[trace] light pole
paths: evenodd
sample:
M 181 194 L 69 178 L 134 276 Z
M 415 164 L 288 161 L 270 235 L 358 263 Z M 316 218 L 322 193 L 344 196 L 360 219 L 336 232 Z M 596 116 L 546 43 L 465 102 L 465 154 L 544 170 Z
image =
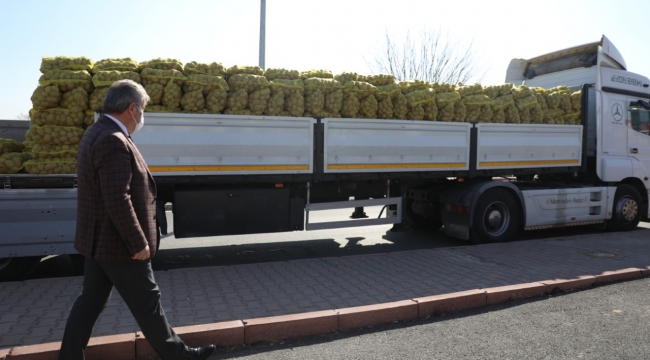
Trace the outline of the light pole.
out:
M 259 54 L 259 67 L 265 70 L 265 40 L 266 8 L 266 0 L 261 0 L 260 26 Z

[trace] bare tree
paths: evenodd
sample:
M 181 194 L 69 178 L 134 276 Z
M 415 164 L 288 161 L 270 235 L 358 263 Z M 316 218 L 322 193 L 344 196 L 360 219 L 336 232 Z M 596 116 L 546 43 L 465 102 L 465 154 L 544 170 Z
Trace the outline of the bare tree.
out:
M 375 60 L 365 61 L 374 73 L 393 74 L 398 81 L 417 79 L 432 82 L 445 82 L 453 84 L 475 82 L 482 79 L 486 71 L 483 64 L 473 48 L 473 41 L 466 42 L 462 41 L 453 41 L 448 32 L 444 33 L 440 30 L 423 29 L 418 36 L 413 37 L 409 31 L 402 42 L 398 41 L 386 31 L 386 44 L 373 54 Z
M 30 116 L 29 113 L 24 113 L 20 112 L 16 117 L 17 120 L 30 120 Z

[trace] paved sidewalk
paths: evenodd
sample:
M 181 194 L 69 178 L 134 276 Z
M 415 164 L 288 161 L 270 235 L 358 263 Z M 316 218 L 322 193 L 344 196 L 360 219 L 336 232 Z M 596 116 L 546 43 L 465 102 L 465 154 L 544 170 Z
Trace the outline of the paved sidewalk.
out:
M 323 258 L 292 261 L 161 271 L 154 273 L 162 290 L 163 305 L 171 324 L 175 327 L 353 307 L 399 301 L 455 292 L 558 279 L 570 279 L 633 267 L 647 269 L 650 265 L 650 230 L 640 228 L 632 232 L 595 234 L 498 244 L 335 258 Z M 82 277 L 71 277 L 0 283 L 0 350 L 25 345 L 60 341 L 71 306 L 81 290 Z M 93 336 L 134 333 L 139 330 L 132 316 L 115 290 L 113 297 L 97 323 Z

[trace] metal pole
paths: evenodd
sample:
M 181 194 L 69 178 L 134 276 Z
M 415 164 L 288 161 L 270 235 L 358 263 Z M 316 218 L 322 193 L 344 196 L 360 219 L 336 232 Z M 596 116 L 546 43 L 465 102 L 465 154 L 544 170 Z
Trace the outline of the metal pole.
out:
M 265 70 L 265 36 L 266 14 L 266 0 L 261 0 L 260 28 L 259 52 L 259 67 Z

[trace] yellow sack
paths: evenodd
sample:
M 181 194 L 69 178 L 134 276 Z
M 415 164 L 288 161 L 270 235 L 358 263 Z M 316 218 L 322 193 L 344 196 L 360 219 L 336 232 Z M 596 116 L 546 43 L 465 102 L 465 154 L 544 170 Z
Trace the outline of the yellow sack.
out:
M 183 65 L 180 61 L 176 59 L 166 58 L 158 58 L 139 63 L 138 67 L 141 71 L 147 68 L 153 69 L 164 70 L 175 70 L 181 72 L 183 71 Z
M 264 73 L 263 69 L 262 69 L 258 66 L 241 66 L 235 65 L 229 68 L 228 68 L 226 72 L 229 77 L 234 75 L 241 74 L 246 74 L 262 76 Z
M 183 74 L 182 72 L 174 69 L 166 70 L 156 69 L 150 68 L 146 68 L 141 71 L 142 85 L 145 86 L 151 84 L 159 84 L 163 86 L 167 86 L 168 82 L 173 81 L 177 86 L 182 86 L 184 82 L 187 78 Z
M 32 155 L 35 160 L 60 159 L 76 159 L 78 150 L 78 144 L 72 145 L 53 145 L 35 144 L 32 149 Z
M 24 145 L 12 139 L 6 139 L 0 138 L 0 154 L 19 152 L 22 152 L 24 148 Z
M 231 75 L 228 79 L 228 84 L 231 91 L 235 92 L 239 90 L 245 90 L 250 93 L 251 92 L 269 87 L 269 82 L 264 76 L 258 75 L 239 73 L 240 74 Z
M 138 71 L 138 63 L 131 58 L 112 58 L 108 59 L 103 59 L 99 61 L 94 64 L 93 73 L 96 73 L 100 71 L 131 71 L 133 72 Z
M 183 72 L 187 75 L 195 74 L 206 75 L 226 77 L 226 69 L 221 63 L 213 62 L 209 64 L 205 63 L 199 63 L 195 61 L 185 64 Z
M 5 153 L 0 155 L 0 174 L 14 174 L 18 172 L 23 169 L 23 163 L 31 158 L 30 153 L 18 152 L 11 152 L 9 153 Z
M 39 144 L 56 145 L 71 145 L 78 144 L 83 136 L 84 132 L 83 128 L 75 126 L 57 126 L 45 125 L 47 126 L 32 125 L 31 130 L 32 136 L 35 142 Z
M 219 76 L 214 76 L 198 74 L 191 74 L 187 76 L 187 80 L 184 82 L 183 89 L 184 93 L 200 90 L 202 91 L 203 95 L 206 95 L 213 90 L 220 88 L 225 90 L 229 90 L 229 85 L 223 77 Z
M 93 61 L 86 57 L 73 57 L 60 56 L 56 57 L 43 57 L 42 60 L 40 69 L 41 73 L 45 74 L 45 73 L 56 70 L 71 70 L 76 71 L 81 70 L 90 71 L 93 67 Z
M 82 112 L 88 108 L 89 104 L 89 98 L 88 94 L 84 89 L 80 88 L 76 88 L 76 89 L 63 93 L 60 105 L 62 107 L 72 111 Z
M 334 78 L 331 71 L 327 70 L 320 69 L 318 70 L 312 70 L 304 71 L 300 73 L 300 77 L 303 79 L 314 78 L 333 79 Z
M 48 160 L 29 160 L 24 163 L 25 170 L 31 174 L 76 174 L 76 166 L 77 164 L 76 159 L 50 159 Z
M 103 109 L 103 104 L 109 88 L 105 87 L 96 89 L 90 94 L 88 102 L 89 102 L 89 108 L 94 111 L 101 112 Z M 162 95 L 162 86 L 158 84 L 154 84 L 160 87 L 160 95 L 157 102 L 159 102 Z M 153 96 L 149 93 L 150 97 Z M 147 87 L 144 88 L 147 90 Z
M 49 86 L 38 86 L 31 96 L 31 100 L 33 105 L 33 108 L 39 110 L 44 110 L 50 108 L 57 107 L 61 99 L 62 95 L 57 85 L 51 85 Z
M 92 82 L 92 78 L 88 71 L 56 70 L 52 70 L 42 75 L 39 79 L 39 84 L 42 86 L 57 85 L 61 92 L 69 91 L 79 87 L 83 88 L 86 92 L 90 93 L 94 88 Z
M 64 108 L 54 108 L 50 109 L 38 111 L 34 109 L 30 110 L 30 118 L 32 124 L 40 126 L 81 126 L 83 123 L 85 114 L 82 110 L 75 111 Z
M 277 79 L 294 80 L 300 79 L 300 73 L 296 70 L 290 70 L 279 68 L 269 68 L 264 72 L 264 76 L 270 81 Z
M 431 84 L 427 82 L 419 80 L 413 80 L 409 81 L 402 81 L 397 84 L 400 88 L 403 94 L 405 95 L 410 92 L 414 91 L 423 90 L 430 88 L 431 88 Z
M 115 82 L 121 80 L 127 79 L 135 81 L 137 83 L 141 83 L 141 79 L 140 74 L 132 71 L 123 71 L 111 70 L 109 71 L 97 71 L 93 77 L 92 80 L 95 88 L 105 87 L 109 87 Z

